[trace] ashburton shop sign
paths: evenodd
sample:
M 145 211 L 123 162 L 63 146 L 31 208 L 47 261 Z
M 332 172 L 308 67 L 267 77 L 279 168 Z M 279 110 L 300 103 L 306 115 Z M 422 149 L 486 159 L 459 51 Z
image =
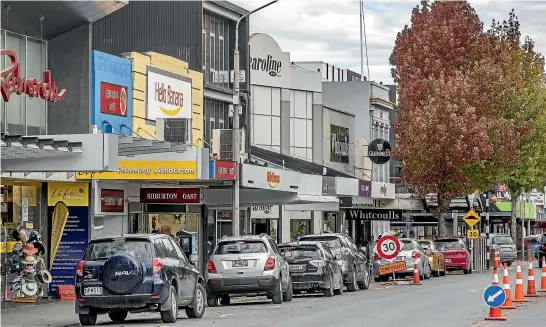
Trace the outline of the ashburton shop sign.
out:
M 1 79 L 1 90 L 2 96 L 5 102 L 9 102 L 10 97 L 14 93 L 19 95 L 26 93 L 30 98 L 39 97 L 50 102 L 56 102 L 65 98 L 67 93 L 66 89 L 59 90 L 54 81 L 52 80 L 51 71 L 45 70 L 43 74 L 44 82 L 38 81 L 34 78 L 27 78 L 20 76 L 20 64 L 14 50 L 8 49 L 4 49 L 0 51 L 0 55 L 4 56 L 8 56 L 11 62 L 0 74 Z
M 364 208 L 362 209 L 346 209 L 346 220 L 372 220 L 395 221 L 402 221 L 402 210 L 386 210 L 368 209 Z
M 273 59 L 272 55 L 267 55 L 267 58 L 251 58 L 250 66 L 252 70 L 267 72 L 270 76 L 274 77 L 276 76 L 280 76 L 282 67 L 281 61 Z
M 140 188 L 140 203 L 168 204 L 196 204 L 200 203 L 200 188 Z

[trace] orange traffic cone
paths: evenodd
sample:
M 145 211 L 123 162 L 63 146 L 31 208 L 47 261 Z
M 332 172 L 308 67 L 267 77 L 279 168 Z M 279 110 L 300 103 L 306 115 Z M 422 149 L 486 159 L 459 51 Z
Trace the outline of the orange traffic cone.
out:
M 541 281 L 541 289 L 538 291 L 541 292 L 546 292 L 546 257 L 543 256 L 542 258 L 542 262 Z
M 520 303 L 524 302 L 528 302 L 530 300 L 525 299 L 524 296 L 523 282 L 521 269 L 521 265 L 520 260 L 517 260 L 516 273 L 515 297 L 512 302 Z
M 527 292 L 526 296 L 529 297 L 537 297 L 539 296 L 536 291 L 536 288 L 534 275 L 534 271 L 532 259 L 533 258 L 529 258 L 528 263 L 529 271 L 528 269 L 527 288 Z
M 495 252 L 494 267 L 498 269 L 500 269 L 501 265 L 500 258 L 500 252 L 501 251 L 497 250 Z
M 506 316 L 502 316 L 502 311 L 500 307 L 495 308 L 491 307 L 490 306 L 490 311 L 489 316 L 484 319 L 487 320 L 491 320 L 502 321 L 506 320 Z M 496 266 L 493 271 L 493 280 L 492 285 L 498 285 L 498 276 Z
M 511 289 L 510 285 L 508 269 L 507 270 L 507 265 L 505 262 L 504 266 L 503 287 L 505 291 L 506 295 L 506 299 L 504 303 L 501 307 L 501 309 L 516 309 L 517 307 L 513 305 L 511 298 Z
M 422 285 L 421 281 L 420 280 L 418 265 L 416 261 L 414 263 L 414 272 L 413 281 L 413 285 Z

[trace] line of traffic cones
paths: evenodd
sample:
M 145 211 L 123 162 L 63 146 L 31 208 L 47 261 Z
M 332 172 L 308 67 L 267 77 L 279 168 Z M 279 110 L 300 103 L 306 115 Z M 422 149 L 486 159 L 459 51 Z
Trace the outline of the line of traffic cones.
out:
M 421 281 L 420 280 L 420 276 L 417 261 L 415 261 L 414 264 L 414 272 L 413 281 L 413 285 L 422 285 Z
M 543 256 L 542 259 L 542 263 L 541 280 L 541 284 L 539 292 L 546 292 L 546 257 Z
M 506 299 L 504 303 L 501 307 L 501 309 L 506 309 L 510 310 L 518 308 L 517 307 L 513 305 L 511 297 L 511 290 L 509 278 L 509 274 L 506 262 L 504 265 L 503 285 L 503 289 L 505 290 L 506 295 Z
M 490 307 L 490 311 L 489 316 L 484 319 L 487 320 L 500 321 L 504 321 L 508 318 L 502 315 L 502 312 L 501 307 Z M 492 285 L 498 285 L 499 281 L 496 267 L 494 267 L 493 272 L 493 278 Z

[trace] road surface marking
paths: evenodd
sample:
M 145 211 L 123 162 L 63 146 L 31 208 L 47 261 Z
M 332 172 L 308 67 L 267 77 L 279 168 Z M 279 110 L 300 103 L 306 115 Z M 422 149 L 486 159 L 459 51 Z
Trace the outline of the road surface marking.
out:
M 220 317 L 228 317 L 233 315 L 231 314 L 224 314 L 222 315 L 218 316 Z

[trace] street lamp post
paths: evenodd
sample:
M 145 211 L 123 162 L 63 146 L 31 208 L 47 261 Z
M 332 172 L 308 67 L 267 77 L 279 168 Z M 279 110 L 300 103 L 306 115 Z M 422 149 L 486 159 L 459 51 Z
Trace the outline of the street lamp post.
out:
M 234 65 L 234 75 L 233 118 L 233 133 L 232 137 L 233 147 L 233 160 L 237 163 L 237 167 L 240 168 L 240 134 L 239 117 L 241 109 L 240 100 L 240 65 L 239 40 L 239 26 L 240 22 L 250 15 L 271 5 L 279 1 L 278 0 L 274 0 L 259 7 L 240 17 L 236 23 L 235 36 Z M 232 220 L 233 236 L 240 236 L 240 212 L 239 208 L 240 184 L 240 173 L 237 173 L 234 183 L 233 193 Z

